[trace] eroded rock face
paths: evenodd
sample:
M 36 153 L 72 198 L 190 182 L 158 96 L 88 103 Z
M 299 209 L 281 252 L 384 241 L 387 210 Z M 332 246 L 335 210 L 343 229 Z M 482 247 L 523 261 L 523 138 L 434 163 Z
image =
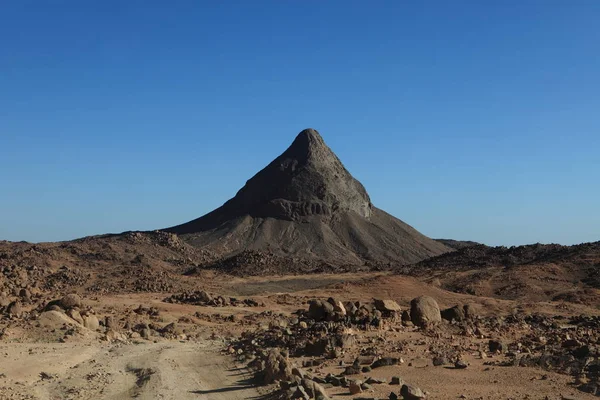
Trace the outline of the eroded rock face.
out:
M 370 218 L 372 210 L 371 201 L 363 185 L 351 176 L 338 158 L 325 143 L 319 133 L 313 129 L 305 129 L 296 138 L 288 149 L 248 181 L 244 187 L 239 190 L 235 197 L 227 202 L 220 210 L 221 215 L 218 219 L 247 215 L 255 217 L 269 217 L 281 219 L 298 220 L 315 215 L 330 216 L 341 211 L 352 211 L 365 218 Z M 188 233 L 195 230 L 194 224 L 185 224 L 171 229 L 178 233 Z
M 412 322 L 416 325 L 422 327 L 440 322 L 441 322 L 441 313 L 436 300 L 428 296 L 421 296 L 411 301 L 411 309 L 410 314 Z

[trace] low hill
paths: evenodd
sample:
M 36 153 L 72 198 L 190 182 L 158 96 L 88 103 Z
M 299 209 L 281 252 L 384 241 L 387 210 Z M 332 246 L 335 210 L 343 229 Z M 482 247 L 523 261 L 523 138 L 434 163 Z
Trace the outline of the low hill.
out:
M 600 296 L 600 241 L 570 246 L 554 244 L 538 244 L 508 247 L 491 247 L 483 245 L 470 246 L 397 269 L 400 273 L 414 275 L 453 291 L 483 296 L 511 299 L 528 299 L 533 301 L 564 300 L 589 304 L 599 304 Z

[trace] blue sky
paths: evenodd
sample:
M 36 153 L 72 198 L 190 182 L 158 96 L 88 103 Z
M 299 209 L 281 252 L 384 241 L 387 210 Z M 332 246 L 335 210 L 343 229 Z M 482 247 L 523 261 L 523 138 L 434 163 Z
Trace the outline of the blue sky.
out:
M 92 234 L 167 227 L 203 215 L 233 196 L 251 176 L 282 152 L 302 128 L 316 127 L 353 175 L 365 185 L 375 204 L 430 236 L 474 240 L 495 245 L 556 242 L 566 244 L 600 240 L 600 4 L 595 0 L 562 1 L 538 0 L 489 2 L 473 1 L 222 1 L 105 1 L 99 2 L 14 0 L 0 3 L 0 239 L 38 241 L 65 240 Z

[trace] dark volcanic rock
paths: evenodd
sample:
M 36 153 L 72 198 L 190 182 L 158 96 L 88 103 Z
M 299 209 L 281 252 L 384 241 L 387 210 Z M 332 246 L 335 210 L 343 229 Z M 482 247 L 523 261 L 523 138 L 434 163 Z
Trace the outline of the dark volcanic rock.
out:
M 446 320 L 451 321 L 457 321 L 459 322 L 464 320 L 465 319 L 465 315 L 464 308 L 458 305 L 441 311 L 441 317 Z

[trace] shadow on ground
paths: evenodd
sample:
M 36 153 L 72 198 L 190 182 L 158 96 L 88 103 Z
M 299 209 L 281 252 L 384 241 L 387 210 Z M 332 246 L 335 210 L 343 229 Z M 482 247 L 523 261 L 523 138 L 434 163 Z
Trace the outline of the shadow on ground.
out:
M 220 388 L 213 389 L 197 390 L 190 392 L 194 394 L 207 395 L 212 394 L 233 392 L 253 388 L 260 386 L 258 380 L 253 377 L 239 380 L 233 385 Z M 250 397 L 247 399 L 252 400 L 276 400 L 278 397 L 276 393 L 270 393 L 268 394 Z M 247 374 L 239 371 L 246 369 L 242 368 L 236 368 L 228 371 L 231 372 L 238 372 L 237 374 L 233 374 L 232 376 L 245 375 Z

